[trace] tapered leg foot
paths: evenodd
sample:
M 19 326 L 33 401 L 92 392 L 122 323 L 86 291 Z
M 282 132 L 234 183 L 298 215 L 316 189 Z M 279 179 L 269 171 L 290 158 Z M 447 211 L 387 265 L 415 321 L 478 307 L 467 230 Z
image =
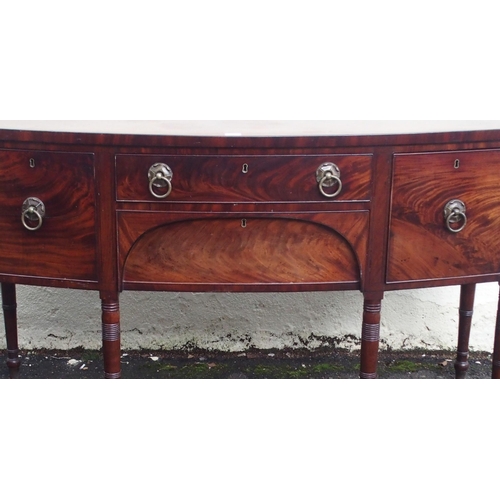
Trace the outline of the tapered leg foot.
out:
M 500 379 L 500 297 L 498 306 L 496 323 L 495 336 L 493 356 L 492 371 L 492 379 Z
M 373 379 L 377 378 L 378 350 L 379 350 L 380 332 L 381 300 L 365 300 L 364 305 L 361 352 L 360 379 Z
M 2 302 L 6 334 L 7 352 L 8 355 L 6 364 L 9 370 L 10 378 L 18 378 L 21 361 L 19 355 L 17 321 L 17 306 L 15 284 L 3 283 L 1 285 L 2 298 Z
M 103 350 L 105 378 L 110 379 L 117 379 L 121 377 L 121 366 L 120 357 L 121 353 L 120 342 L 120 316 L 118 299 L 114 300 L 102 299 L 102 322 L 103 344 Z
M 469 366 L 469 343 L 474 303 L 476 286 L 475 283 L 461 286 L 461 292 L 459 314 L 459 330 L 457 356 L 454 366 L 456 379 L 465 379 Z

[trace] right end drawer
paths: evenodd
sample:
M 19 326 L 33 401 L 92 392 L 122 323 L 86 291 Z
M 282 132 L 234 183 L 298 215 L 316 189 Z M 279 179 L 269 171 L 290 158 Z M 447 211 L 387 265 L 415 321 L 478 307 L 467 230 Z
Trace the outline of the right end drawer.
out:
M 387 283 L 395 283 L 447 279 L 461 277 L 495 274 L 500 272 L 500 174 L 500 150 L 475 150 L 435 153 L 394 154 L 390 230 L 388 252 Z

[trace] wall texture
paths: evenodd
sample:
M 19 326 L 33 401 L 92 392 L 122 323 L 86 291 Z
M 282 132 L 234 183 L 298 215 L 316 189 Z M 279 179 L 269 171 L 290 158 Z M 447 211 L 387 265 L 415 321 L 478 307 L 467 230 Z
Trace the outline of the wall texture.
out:
M 124 349 L 184 349 L 194 347 L 214 350 L 241 351 L 252 347 L 261 349 L 337 347 L 352 349 L 359 347 L 361 325 L 362 295 L 358 292 L 329 292 L 285 294 L 198 294 L 126 292 L 121 295 L 122 323 L 122 344 Z M 26 350 L 40 348 L 68 349 L 81 346 L 96 349 L 101 347 L 100 302 L 97 292 L 88 292 L 18 286 L 19 337 L 21 348 Z M 455 348 L 457 339 L 459 287 L 440 288 L 387 293 L 383 303 L 381 337 L 381 348 L 403 349 L 418 348 L 434 350 Z M 498 296 L 498 284 L 493 283 L 478 285 L 471 339 L 471 350 L 492 351 Z M 5 339 L 1 335 L 0 346 L 5 348 Z

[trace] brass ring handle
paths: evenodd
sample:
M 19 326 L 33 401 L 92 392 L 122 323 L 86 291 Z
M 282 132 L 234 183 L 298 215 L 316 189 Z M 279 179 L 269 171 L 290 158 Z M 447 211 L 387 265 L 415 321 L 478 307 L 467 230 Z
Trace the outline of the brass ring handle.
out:
M 321 180 L 319 183 L 319 190 L 324 196 L 329 198 L 333 198 L 339 195 L 343 188 L 342 182 L 340 178 L 329 173 L 327 173 Z M 332 181 L 337 182 L 338 186 L 337 190 L 332 193 L 328 193 L 324 190 L 325 186 L 330 186 Z
M 450 200 L 446 205 L 444 211 L 445 223 L 448 230 L 453 233 L 458 233 L 462 231 L 465 227 L 467 223 L 466 208 L 465 203 L 460 200 Z M 460 223 L 459 227 L 454 227 L 454 225 L 458 224 Z
M 151 166 L 148 173 L 149 183 L 149 191 L 154 197 L 159 199 L 163 199 L 167 197 L 171 194 L 172 190 L 172 181 L 173 173 L 169 166 L 162 163 L 158 163 Z M 166 189 L 166 193 L 157 193 L 154 188 L 161 189 Z
M 342 182 L 340 178 L 340 170 L 336 164 L 330 163 L 324 163 L 317 169 L 316 174 L 316 180 L 317 180 L 319 189 L 322 195 L 328 198 L 335 198 L 341 193 L 343 186 Z M 337 189 L 333 193 L 328 193 L 324 188 L 329 188 L 334 186 L 337 185 Z
M 160 173 L 158 173 L 155 178 L 151 179 L 149 183 L 149 189 L 152 195 L 158 199 L 162 199 L 168 197 L 171 193 L 172 189 L 172 185 L 171 181 Z M 166 193 L 162 194 L 159 194 L 154 191 L 154 187 L 166 187 L 164 186 L 158 186 L 160 180 L 166 183 L 167 189 Z
M 32 231 L 36 231 L 40 229 L 43 223 L 43 219 L 45 215 L 45 207 L 42 201 L 37 198 L 27 198 L 23 204 L 22 209 L 22 213 L 21 220 L 23 225 L 27 230 Z M 29 221 L 30 222 L 34 222 L 36 225 L 30 225 Z

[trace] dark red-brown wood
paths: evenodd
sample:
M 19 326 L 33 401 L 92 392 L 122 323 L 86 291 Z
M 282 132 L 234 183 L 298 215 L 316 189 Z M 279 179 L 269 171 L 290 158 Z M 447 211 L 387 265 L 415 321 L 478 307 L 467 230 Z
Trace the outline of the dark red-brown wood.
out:
M 499 298 L 497 313 L 495 331 L 494 346 L 492 364 L 492 379 L 500 379 L 500 295 Z
M 178 212 L 119 212 L 119 265 L 121 280 L 127 289 L 142 289 L 192 291 L 295 291 L 361 288 L 366 267 L 367 251 L 366 234 L 369 220 L 367 211 L 343 212 L 320 213 L 280 212 L 269 214 L 242 214 L 236 219 L 233 214 L 201 214 Z
M 498 274 L 500 270 L 500 197 L 500 150 L 484 151 L 403 155 L 395 155 L 388 260 L 388 281 L 402 283 L 415 280 L 422 281 L 449 278 Z M 445 204 L 454 199 L 462 200 L 465 205 L 467 222 L 463 230 L 454 234 L 447 228 L 444 214 Z
M 475 284 L 468 284 L 466 285 L 462 285 L 461 290 L 459 313 L 459 334 L 458 341 L 457 358 L 454 365 L 457 379 L 465 379 L 469 366 L 469 343 L 472 320 L 476 286 Z
M 113 300 L 109 299 L 102 299 L 102 331 L 103 351 L 105 378 L 110 379 L 117 379 L 121 377 L 120 348 L 120 314 L 118 297 Z
M 15 284 L 98 289 L 102 303 L 103 349 L 106 378 L 120 377 L 120 316 L 119 293 L 122 289 L 194 291 L 293 291 L 358 289 L 365 295 L 361 341 L 361 378 L 376 378 L 380 330 L 381 302 L 385 291 L 431 286 L 462 285 L 457 371 L 457 377 L 466 373 L 474 284 L 500 279 L 500 130 L 408 135 L 321 137 L 196 137 L 61 133 L 0 130 L 0 271 L 8 347 L 8 364 L 14 377 L 19 366 L 15 296 Z M 151 196 L 146 172 L 154 162 L 167 162 L 174 172 L 171 195 L 162 201 Z M 340 167 L 343 190 L 336 199 L 329 199 L 320 194 L 315 176 L 318 165 L 332 161 Z M 31 233 L 21 225 L 21 204 L 29 196 L 42 198 L 48 211 L 41 230 Z M 444 224 L 444 204 L 455 197 L 467 205 L 467 226 L 459 233 L 451 233 Z M 496 330 L 493 377 L 500 377 L 500 325 Z
M 135 244 L 127 258 L 123 279 L 125 283 L 147 283 L 162 282 L 171 284 L 182 283 L 208 285 L 226 284 L 321 283 L 359 283 L 360 275 L 356 257 L 348 243 L 339 234 L 320 225 L 303 221 L 267 218 L 259 219 L 251 218 L 196 220 L 166 225 L 149 232 Z
M 63 152 L 19 151 L 0 150 L 0 232 L 3 236 L 0 246 L 0 276 L 14 274 L 30 277 L 51 278 L 63 280 L 78 280 L 88 282 L 97 282 L 96 243 L 95 232 L 95 192 L 93 154 L 79 154 Z M 23 225 L 21 219 L 23 202 L 29 197 L 36 197 L 44 203 L 46 212 L 42 225 L 38 231 L 28 231 Z
M 3 311 L 6 334 L 7 350 L 7 365 L 9 372 L 11 378 L 17 378 L 18 376 L 21 361 L 19 355 L 17 321 L 17 306 L 15 285 L 13 284 L 2 283 L 1 288 Z
M 364 304 L 363 319 L 361 345 L 361 352 L 360 379 L 375 379 L 377 376 L 378 353 L 380 337 L 381 301 L 381 300 L 364 299 Z
M 316 179 L 316 170 L 324 163 L 331 162 L 339 167 L 343 188 L 341 192 L 333 201 L 366 201 L 370 199 L 371 155 L 287 156 L 261 156 L 249 155 L 213 156 L 117 155 L 116 160 L 117 186 L 117 199 L 121 201 L 159 201 L 149 192 L 148 171 L 153 164 L 160 163 L 167 164 L 173 171 L 171 195 L 164 202 L 207 202 L 212 203 L 225 202 L 300 202 L 307 201 L 324 202 L 325 198 L 319 191 Z

